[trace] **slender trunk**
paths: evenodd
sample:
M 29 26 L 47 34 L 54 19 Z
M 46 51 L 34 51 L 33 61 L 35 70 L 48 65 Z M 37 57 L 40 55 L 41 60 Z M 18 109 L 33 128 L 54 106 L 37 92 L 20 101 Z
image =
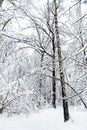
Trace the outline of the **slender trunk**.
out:
M 41 71 L 40 78 L 40 90 L 41 92 L 42 84 L 42 74 L 43 62 L 44 53 L 42 51 L 41 53 L 41 62 L 40 67 Z
M 53 51 L 52 64 L 53 69 L 52 74 L 52 78 L 53 76 L 52 81 L 52 90 L 53 88 L 52 92 L 53 90 L 52 99 L 52 104 L 53 108 L 56 108 L 56 82 L 55 69 L 55 46 L 54 35 L 52 38 L 52 43 Z
M 64 116 L 64 120 L 65 122 L 69 120 L 69 116 L 68 103 L 66 99 L 65 100 L 66 96 L 65 82 L 63 67 L 62 56 L 61 52 L 61 48 L 59 38 L 58 22 L 57 13 L 57 5 L 56 0 L 54 0 L 54 6 L 55 10 L 54 14 L 55 26 L 55 32 L 57 47 L 58 53 L 58 57 L 59 71 L 61 83 L 62 94 L 63 102 L 63 106 Z
M 2 107 L 0 108 L 0 114 L 2 114 L 3 112 L 4 107 Z M 4 0 L 0 0 L 0 8 L 1 7 Z M 2 24 L 0 23 L 0 24 Z M 2 40 L 0 39 L 0 40 Z M 0 21 L 1 22 L 1 21 Z
M 51 20 L 50 15 L 51 17 L 50 12 L 51 14 L 50 9 L 50 5 L 49 0 L 47 0 L 47 26 L 49 30 L 50 34 L 51 32 L 52 40 L 51 38 L 52 42 L 51 40 L 52 44 L 52 54 L 53 52 L 52 61 L 52 78 L 53 76 L 52 81 L 52 104 L 53 108 L 56 108 L 56 81 L 55 68 L 55 41 L 54 30 L 52 28 L 54 22 L 53 20 L 51 26 L 50 24 Z
M 42 79 L 42 74 L 43 62 L 44 53 L 42 51 L 41 54 L 41 62 L 40 67 L 41 71 L 40 78 L 39 90 L 40 96 L 39 107 L 41 107 L 42 103 L 41 99 L 42 93 L 42 86 L 43 88 Z

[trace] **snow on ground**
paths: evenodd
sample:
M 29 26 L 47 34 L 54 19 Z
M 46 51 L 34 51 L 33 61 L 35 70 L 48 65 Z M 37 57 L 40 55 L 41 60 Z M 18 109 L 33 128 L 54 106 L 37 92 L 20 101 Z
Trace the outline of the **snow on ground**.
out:
M 53 109 L 44 110 L 30 115 L 28 117 L 22 116 L 24 115 L 20 116 L 17 116 L 7 117 L 4 115 L 0 115 L 0 130 L 87 130 L 87 111 L 71 109 L 70 112 L 71 120 L 69 122 L 65 123 L 63 121 L 63 117 L 62 110 L 63 109 L 59 108 L 55 110 Z

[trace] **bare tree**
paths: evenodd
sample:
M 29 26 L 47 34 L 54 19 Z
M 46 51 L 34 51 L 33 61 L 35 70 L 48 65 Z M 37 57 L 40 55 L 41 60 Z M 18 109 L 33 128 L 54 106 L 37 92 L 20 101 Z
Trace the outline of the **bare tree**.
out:
M 65 122 L 69 120 L 69 116 L 68 103 L 66 99 L 64 98 L 66 98 L 66 94 L 65 81 L 64 75 L 63 64 L 61 50 L 60 42 L 59 37 L 58 21 L 57 12 L 58 7 L 57 4 L 56 0 L 54 0 L 54 5 L 55 11 L 54 12 L 55 26 L 55 33 L 57 46 L 58 56 L 59 72 L 60 76 L 61 84 L 62 93 L 63 103 L 64 119 Z

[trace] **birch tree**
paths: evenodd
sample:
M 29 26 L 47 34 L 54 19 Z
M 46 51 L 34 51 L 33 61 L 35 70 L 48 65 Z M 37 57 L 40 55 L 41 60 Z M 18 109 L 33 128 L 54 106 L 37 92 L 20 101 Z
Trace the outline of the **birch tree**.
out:
M 57 47 L 58 59 L 59 70 L 60 78 L 62 92 L 63 104 L 64 118 L 64 120 L 65 122 L 69 120 L 69 113 L 68 106 L 68 102 L 66 98 L 67 96 L 66 95 L 65 80 L 63 66 L 62 55 L 60 42 L 59 37 L 58 21 L 58 15 L 57 10 L 59 5 L 57 5 L 57 1 L 55 0 L 54 1 L 54 13 L 55 27 L 55 34 Z

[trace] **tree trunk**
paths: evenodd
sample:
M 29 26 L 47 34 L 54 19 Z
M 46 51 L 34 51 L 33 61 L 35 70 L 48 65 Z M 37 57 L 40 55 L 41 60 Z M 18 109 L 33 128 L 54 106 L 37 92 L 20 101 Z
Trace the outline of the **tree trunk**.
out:
M 52 81 L 52 90 L 53 88 L 52 93 L 53 93 L 52 96 L 52 104 L 53 108 L 56 108 L 56 82 L 55 69 L 55 46 L 54 35 L 52 38 L 52 43 L 53 51 L 52 64 L 53 69 L 52 72 L 52 78 L 53 76 Z
M 4 0 L 0 0 L 0 7 L 1 7 Z
M 3 112 L 3 109 L 5 108 L 1 107 L 0 110 L 0 114 L 4 113 Z M 0 0 L 0 7 L 1 7 L 4 0 Z M 0 20 L 0 22 L 1 22 L 1 21 Z M 1 40 L 1 39 L 0 38 L 0 40 Z
M 41 60 L 40 67 L 41 71 L 40 78 L 39 90 L 40 96 L 39 107 L 43 106 L 42 105 L 42 103 L 41 99 L 42 95 L 43 83 L 42 84 L 43 80 L 42 77 L 43 79 L 42 74 L 43 64 L 44 52 L 41 52 Z
M 50 25 L 51 20 L 50 15 L 51 17 L 50 12 L 51 14 L 50 9 L 50 5 L 49 0 L 47 2 L 47 25 L 48 29 L 51 34 L 52 38 L 51 40 L 52 44 L 52 104 L 53 108 L 56 108 L 56 81 L 55 68 L 56 67 L 55 64 L 55 41 L 54 30 L 52 29 L 53 25 L 53 24 Z M 52 23 L 54 23 L 53 20 Z
M 68 103 L 66 99 L 65 100 L 66 96 L 65 82 L 63 67 L 62 56 L 61 52 L 61 48 L 59 38 L 58 22 L 57 13 L 57 5 L 56 0 L 54 0 L 54 6 L 55 10 L 54 14 L 55 26 L 55 32 L 57 47 L 58 53 L 58 57 L 59 71 L 61 83 L 62 94 L 63 102 L 63 106 L 64 116 L 64 120 L 65 122 L 69 120 L 69 116 Z

